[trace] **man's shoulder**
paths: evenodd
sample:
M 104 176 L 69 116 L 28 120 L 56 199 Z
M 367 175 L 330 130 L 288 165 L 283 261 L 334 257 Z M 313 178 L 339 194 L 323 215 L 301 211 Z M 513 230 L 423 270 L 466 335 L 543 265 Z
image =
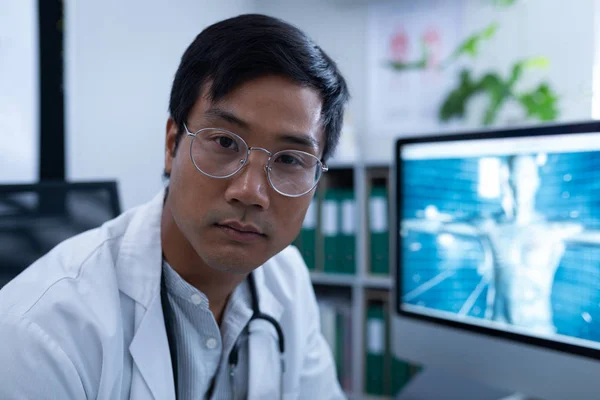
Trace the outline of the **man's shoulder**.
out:
M 122 235 L 118 225 L 110 221 L 103 226 L 80 234 L 61 243 L 29 267 L 0 290 L 0 341 L 15 349 L 12 354 L 34 351 L 40 361 L 39 369 L 35 369 L 39 379 L 55 379 L 62 373 L 69 377 L 66 386 L 90 393 L 95 393 L 101 385 L 99 379 L 104 368 L 118 371 L 119 365 L 115 360 L 122 360 L 123 324 L 121 297 L 114 262 Z M 14 370 L 20 373 L 32 371 L 36 366 L 25 359 L 15 359 Z
M 79 234 L 60 243 L 48 253 L 36 261 L 0 290 L 0 313 L 9 313 L 15 315 L 23 315 L 31 312 L 36 308 L 52 307 L 61 302 L 78 302 L 85 299 L 85 294 L 91 290 L 96 291 L 96 296 L 101 296 L 103 291 L 100 282 L 110 286 L 111 274 L 114 275 L 114 267 L 119 248 L 120 242 L 126 228 L 128 215 L 124 214 L 99 227 Z

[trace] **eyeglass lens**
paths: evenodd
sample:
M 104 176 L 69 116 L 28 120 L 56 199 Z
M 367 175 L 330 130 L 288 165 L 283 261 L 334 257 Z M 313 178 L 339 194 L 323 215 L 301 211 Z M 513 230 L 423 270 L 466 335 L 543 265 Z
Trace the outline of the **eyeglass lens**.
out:
M 248 146 L 240 137 L 229 132 L 213 129 L 208 129 L 197 132 L 192 139 L 191 148 L 191 154 L 192 160 L 197 169 L 207 175 L 218 178 L 231 176 L 241 169 L 247 161 L 248 153 Z M 317 183 L 322 173 L 322 164 L 318 158 L 308 153 L 297 150 L 287 150 L 275 153 L 271 158 L 267 170 L 269 180 L 274 189 L 285 195 L 295 196 L 303 194 L 311 190 Z

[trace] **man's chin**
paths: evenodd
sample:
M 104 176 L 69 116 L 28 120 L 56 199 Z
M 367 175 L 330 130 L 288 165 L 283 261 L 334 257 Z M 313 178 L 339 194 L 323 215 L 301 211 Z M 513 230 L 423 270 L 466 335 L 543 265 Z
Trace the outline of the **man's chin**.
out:
M 204 257 L 202 257 L 207 265 L 211 268 L 218 271 L 238 275 L 246 275 L 265 263 L 259 260 L 253 261 L 254 257 L 244 257 L 243 254 L 231 254 L 231 252 L 224 252 L 220 254 L 214 253 Z
M 212 268 L 220 272 L 235 275 L 243 276 L 247 275 L 252 272 L 255 268 L 253 268 L 229 267 L 225 268 L 221 266 L 209 266 Z

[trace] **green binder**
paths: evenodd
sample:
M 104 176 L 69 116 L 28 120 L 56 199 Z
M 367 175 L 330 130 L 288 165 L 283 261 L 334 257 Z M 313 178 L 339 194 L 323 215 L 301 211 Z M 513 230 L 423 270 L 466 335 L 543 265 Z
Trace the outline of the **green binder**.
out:
M 403 387 L 407 384 L 411 377 L 411 365 L 395 357 L 389 352 L 389 357 L 391 357 L 391 393 L 388 393 L 389 396 L 395 397 L 399 394 Z
M 338 243 L 338 191 L 332 188 L 328 188 L 325 193 L 321 206 L 321 229 L 323 240 L 324 264 L 324 272 L 333 273 L 337 272 L 338 256 L 338 251 L 337 247 Z
M 316 200 L 313 200 L 308 209 L 298 238 L 296 242 L 300 251 L 309 270 L 315 270 L 316 266 L 316 233 L 317 217 Z
M 374 187 L 372 189 L 369 201 L 369 215 L 370 237 L 370 256 L 371 266 L 370 270 L 372 274 L 389 274 L 389 255 L 388 242 L 389 238 L 388 231 L 388 213 L 387 190 L 385 187 Z
M 379 304 L 373 303 L 368 305 L 367 314 L 366 332 L 365 379 L 365 390 L 367 394 L 376 395 L 384 395 L 385 378 L 384 357 L 386 339 L 385 316 L 383 306 Z
M 336 316 L 336 337 L 335 354 L 336 368 L 338 380 L 341 386 L 343 384 L 344 376 L 346 372 L 345 369 L 347 367 L 344 362 L 344 341 L 345 321 L 345 317 L 338 308 Z
M 356 203 L 353 189 L 344 189 L 339 193 L 340 201 L 339 213 L 340 217 L 340 227 L 338 239 L 338 272 L 349 274 L 356 274 L 356 260 L 355 256 L 356 248 Z

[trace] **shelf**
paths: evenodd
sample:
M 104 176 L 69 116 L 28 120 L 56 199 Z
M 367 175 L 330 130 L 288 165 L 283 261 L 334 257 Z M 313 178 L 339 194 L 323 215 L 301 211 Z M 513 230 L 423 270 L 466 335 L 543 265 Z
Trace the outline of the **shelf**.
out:
M 350 160 L 330 160 L 326 163 L 330 170 L 343 169 L 351 169 L 355 168 L 356 164 L 356 161 Z
M 393 282 L 391 277 L 387 276 L 366 276 L 363 281 L 363 286 L 370 288 L 379 289 L 391 289 L 393 286 Z
M 366 276 L 360 282 L 355 275 L 351 275 L 319 272 L 310 272 L 311 280 L 314 284 L 338 286 L 353 286 L 359 284 L 367 288 L 378 289 L 389 289 L 393 288 L 393 282 L 391 277 L 387 276 Z
M 365 394 L 361 397 L 359 398 L 362 400 L 393 400 L 391 397 L 387 396 L 373 395 Z
M 312 272 L 310 273 L 312 284 L 317 284 L 337 286 L 353 286 L 357 280 L 355 275 L 345 274 L 325 273 L 321 272 Z

